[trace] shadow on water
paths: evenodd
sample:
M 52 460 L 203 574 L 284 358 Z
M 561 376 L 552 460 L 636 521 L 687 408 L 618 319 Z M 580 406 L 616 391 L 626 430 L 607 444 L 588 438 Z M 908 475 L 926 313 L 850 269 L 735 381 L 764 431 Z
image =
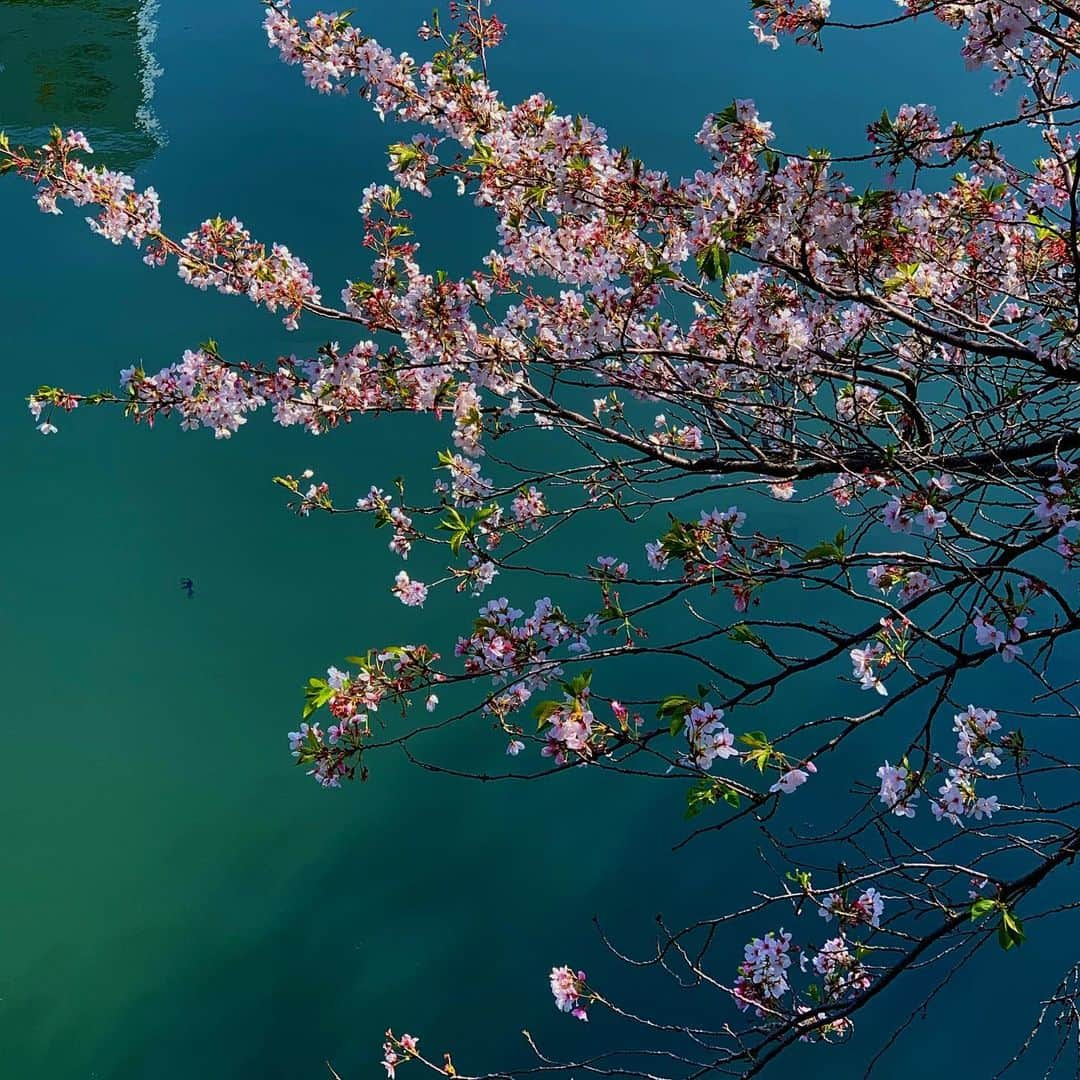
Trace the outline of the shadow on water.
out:
M 43 143 L 52 124 L 83 130 L 99 153 L 107 155 L 112 166 L 129 170 L 151 157 L 166 140 L 151 106 L 156 80 L 162 73 L 151 50 L 156 31 L 157 3 L 113 0 L 0 0 L 0 126 L 16 144 Z

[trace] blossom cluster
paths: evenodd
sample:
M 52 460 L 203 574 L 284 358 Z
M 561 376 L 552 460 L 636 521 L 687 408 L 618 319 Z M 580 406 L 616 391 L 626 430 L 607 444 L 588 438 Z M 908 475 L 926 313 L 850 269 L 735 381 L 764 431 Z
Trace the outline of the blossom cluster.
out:
M 728 565 L 738 539 L 738 531 L 746 522 L 746 514 L 734 506 L 726 510 L 701 511 L 697 522 L 674 521 L 671 528 L 663 537 L 646 545 L 646 555 L 651 568 L 663 570 L 672 558 L 683 561 L 686 576 L 698 576 Z
M 884 912 L 884 899 L 875 887 L 870 887 L 861 892 L 850 904 L 842 892 L 832 892 L 823 897 L 819 906 L 819 913 L 827 922 L 836 917 L 842 921 L 851 921 L 855 923 L 863 923 L 874 928 L 879 927 L 881 918 Z
M 679 759 L 681 764 L 708 772 L 717 757 L 722 760 L 737 756 L 739 752 L 735 747 L 735 736 L 723 722 L 724 711 L 706 702 L 691 709 L 686 718 L 684 729 L 688 746 L 688 752 Z
M 285 326 L 294 330 L 302 310 L 318 308 L 321 298 L 308 267 L 281 245 L 274 244 L 270 251 L 255 241 L 237 219 L 210 218 L 177 243 L 163 234 L 159 194 L 151 187 L 139 191 L 132 176 L 102 167 L 90 168 L 76 156 L 93 152 L 83 132 L 54 130 L 50 142 L 35 151 L 11 152 L 5 139 L 0 148 L 17 171 L 37 184 L 37 204 L 44 213 L 58 214 L 61 199 L 97 211 L 86 219 L 91 230 L 118 245 L 127 240 L 137 247 L 145 246 L 144 262 L 152 266 L 164 265 L 172 255 L 176 257 L 180 279 L 201 289 L 212 286 L 225 294 L 242 294 L 271 311 L 285 308 Z
M 944 780 L 928 803 L 935 820 L 944 820 L 957 825 L 966 817 L 979 821 L 992 818 L 1001 808 L 998 796 L 981 794 L 976 788 L 978 781 L 1000 767 L 1003 742 L 993 740 L 994 733 L 1002 729 L 995 710 L 970 705 L 962 712 L 955 714 L 952 729 L 956 736 L 956 764 L 947 768 Z M 879 799 L 893 814 L 903 817 L 914 817 L 923 779 L 912 773 L 906 763 L 895 767 L 887 761 L 876 771 L 880 782 Z
M 394 1036 L 392 1031 L 387 1031 L 383 1049 L 383 1057 L 381 1063 L 387 1075 L 388 1080 L 395 1080 L 397 1068 L 404 1062 L 418 1055 L 419 1039 L 406 1033 L 399 1038 Z
M 465 672 L 472 674 L 490 674 L 505 681 L 511 679 L 529 691 L 548 682 L 551 652 L 561 646 L 571 654 L 587 651 L 589 638 L 598 628 L 598 616 L 590 615 L 580 624 L 574 623 L 546 596 L 535 601 L 532 614 L 526 618 L 523 610 L 511 607 L 506 597 L 492 600 L 479 609 L 479 617 L 471 634 L 459 638 L 455 650 L 456 655 L 463 658 Z
M 789 991 L 788 971 L 792 964 L 791 947 L 792 935 L 781 928 L 778 933 L 770 932 L 763 937 L 755 937 L 745 947 L 743 961 L 740 965 L 733 989 L 737 1003 L 742 1011 L 754 1007 L 762 1013 Z
M 584 971 L 575 972 L 567 966 L 552 967 L 550 975 L 550 987 L 557 1008 L 562 1012 L 567 1013 L 582 1021 L 587 1021 L 588 1017 L 586 1009 L 582 1002 L 586 994 L 586 976 Z

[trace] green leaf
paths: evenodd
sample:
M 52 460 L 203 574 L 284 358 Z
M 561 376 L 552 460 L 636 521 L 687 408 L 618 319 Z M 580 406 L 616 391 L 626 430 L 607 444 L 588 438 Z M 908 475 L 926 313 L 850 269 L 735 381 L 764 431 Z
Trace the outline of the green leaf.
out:
M 324 679 L 310 678 L 305 689 L 305 703 L 302 713 L 302 718 L 306 720 L 316 711 L 327 703 L 333 696 L 335 692 Z
M 745 624 L 739 624 L 732 627 L 727 636 L 733 641 L 739 643 L 748 644 L 759 648 L 765 647 L 766 643 L 764 639 Z
M 811 873 L 804 870 L 799 869 L 792 871 L 788 871 L 785 876 L 790 881 L 797 884 L 805 891 L 810 890 L 812 877 Z
M 687 525 L 677 519 L 672 518 L 672 524 L 668 531 L 661 537 L 661 547 L 665 556 L 672 559 L 685 559 L 694 557 L 700 548 L 698 542 L 690 531 Z
M 1022 922 L 1007 908 L 1002 908 L 1002 920 L 998 932 L 998 941 L 1002 948 L 1007 951 L 1015 946 L 1020 946 L 1027 939 Z
M 736 123 L 738 118 L 738 111 L 736 103 L 732 102 L 721 111 L 715 115 L 715 122 L 720 126 L 727 126 Z
M 771 760 L 775 751 L 764 732 L 758 731 L 751 731 L 738 736 L 738 741 L 750 748 L 744 755 L 746 761 L 755 765 L 763 775 Z
M 689 820 L 699 815 L 707 806 L 715 805 L 717 798 L 714 782 L 708 779 L 702 779 L 687 790 L 685 819 Z
M 678 280 L 679 276 L 678 272 L 668 264 L 660 263 L 650 268 L 650 280 L 654 282 L 666 280 Z
M 716 280 L 718 276 L 725 281 L 730 271 L 730 254 L 717 243 L 712 243 L 699 251 L 694 258 L 700 273 L 711 281 Z
M 402 143 L 389 145 L 388 152 L 393 164 L 399 169 L 405 168 L 411 163 L 419 159 L 421 155 L 418 149 L 414 145 Z
M 747 752 L 746 757 L 749 762 L 755 764 L 760 774 L 764 773 L 771 759 L 772 754 L 771 750 L 764 749 Z
M 912 263 L 908 264 L 898 264 L 896 273 L 883 281 L 883 286 L 886 292 L 893 290 L 902 286 L 913 279 L 920 267 L 920 263 Z
M 467 165 L 481 165 L 486 166 L 494 163 L 494 155 L 492 150 L 489 146 L 477 140 L 474 144 L 472 156 L 466 162 Z
M 815 545 L 806 551 L 804 558 L 808 561 L 820 560 L 842 562 L 845 557 L 845 550 L 844 545 L 846 537 L 845 530 L 841 529 L 833 541 L 823 541 Z
M 993 911 L 997 905 L 995 900 L 984 898 L 975 901 L 970 908 L 970 917 L 972 921 L 978 920 Z
M 438 528 L 445 531 L 455 531 L 467 529 L 467 524 L 465 520 L 457 509 L 452 507 L 447 507 L 447 519 L 439 523 Z
M 764 732 L 756 730 L 744 733 L 738 736 L 738 740 L 748 747 L 755 748 L 769 748 L 770 746 L 767 737 Z
M 706 807 L 714 805 L 721 801 L 735 809 L 739 808 L 741 799 L 738 792 L 728 784 L 714 778 L 704 778 L 698 781 L 687 790 L 685 819 L 689 820 L 699 815 Z
M 862 196 L 855 197 L 854 202 L 859 205 L 870 209 L 874 209 L 884 204 L 892 198 L 891 193 L 886 191 L 867 188 L 864 192 Z
M 592 674 L 591 670 L 587 670 L 577 675 L 567 683 L 563 683 L 563 688 L 570 697 L 577 698 L 581 696 L 590 685 Z
M 523 202 L 527 205 L 540 209 L 544 208 L 552 188 L 548 185 L 537 185 L 526 189 Z M 579 170 L 583 168 L 587 165 L 587 159 L 583 159 L 585 164 L 580 163 L 576 166 Z M 570 164 L 571 169 L 575 167 L 573 159 Z
M 533 710 L 533 715 L 537 720 L 537 730 L 541 729 L 548 723 L 551 716 L 561 707 L 559 702 L 554 700 L 545 700 L 537 703 Z
M 447 518 L 438 523 L 437 529 L 450 532 L 449 546 L 455 556 L 459 554 L 462 545 L 470 532 L 470 525 L 456 508 L 447 507 Z
M 681 695 L 668 695 L 661 700 L 657 712 L 657 718 L 661 719 L 675 715 L 683 715 L 698 704 L 697 700 Z
M 683 729 L 687 715 L 693 708 L 699 704 L 703 697 L 698 699 L 692 699 L 683 695 L 669 695 L 662 699 L 657 710 L 657 719 L 669 719 L 669 730 L 672 737 L 678 736 Z

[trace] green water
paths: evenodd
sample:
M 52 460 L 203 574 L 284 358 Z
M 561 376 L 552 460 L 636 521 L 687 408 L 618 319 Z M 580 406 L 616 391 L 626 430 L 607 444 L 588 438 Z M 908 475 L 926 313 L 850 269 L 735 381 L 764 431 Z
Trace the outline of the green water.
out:
M 346 1080 L 377 1075 L 382 1030 L 418 1032 L 427 1051 L 451 1050 L 464 1071 L 528 1061 L 518 1031 L 525 1025 L 553 1052 L 580 1054 L 609 1036 L 605 1020 L 577 1026 L 553 1010 L 544 972 L 566 961 L 622 982 L 588 925 L 591 913 L 643 948 L 656 910 L 687 917 L 718 912 L 752 872 L 750 840 L 670 854 L 681 833 L 680 789 L 584 772 L 539 785 L 484 786 L 419 772 L 398 759 L 379 759 L 369 784 L 327 794 L 291 768 L 284 735 L 296 719 L 301 681 L 346 654 L 391 640 L 447 641 L 473 602 L 437 598 L 422 614 L 405 610 L 386 591 L 396 561 L 361 519 L 294 519 L 268 478 L 312 466 L 349 496 L 401 473 L 424 477 L 446 434 L 422 417 L 359 423 L 322 441 L 256 421 L 229 443 L 165 427 L 147 432 L 104 413 L 75 414 L 47 441 L 36 434 L 21 398 L 42 382 L 86 389 L 115 385 L 117 371 L 137 360 L 155 369 L 211 335 L 229 355 L 257 359 L 316 347 L 325 331 L 310 321 L 294 336 L 245 301 L 198 293 L 90 235 L 75 211 L 58 220 L 38 215 L 24 186 L 0 185 L 5 389 L 0 398 L 0 449 L 5 479 L 0 584 L 0 670 L 7 693 L 0 726 L 7 750 L 0 802 L 5 827 L 0 915 L 0 1076 L 5 1080 L 189 1080 L 194 1077 L 317 1078 L 329 1057 Z M 167 227 L 180 233 L 216 211 L 239 216 L 261 239 L 282 241 L 313 266 L 327 296 L 366 267 L 355 210 L 363 185 L 381 176 L 389 132 L 358 102 L 317 98 L 265 48 L 256 8 L 243 0 L 162 0 L 153 52 L 165 73 L 154 80 L 155 138 L 136 124 L 146 70 L 129 4 L 0 2 L 0 126 L 34 131 L 49 118 L 85 127 L 94 143 L 111 144 L 162 194 Z M 494 59 L 494 80 L 512 100 L 542 88 L 567 111 L 589 112 L 651 163 L 682 173 L 701 164 L 691 137 L 703 116 L 738 96 L 755 96 L 787 145 L 853 146 L 884 103 L 930 99 L 970 121 L 988 112 L 983 76 L 964 77 L 952 35 L 927 30 L 837 45 L 825 61 L 807 49 L 771 53 L 752 44 L 739 0 L 689 0 L 662 8 L 636 0 L 506 0 L 498 6 L 512 31 Z M 493 243 L 489 220 L 458 203 L 419 207 L 418 230 L 430 263 L 460 272 Z M 365 25 L 398 47 L 420 52 L 411 32 L 430 5 L 402 0 L 364 5 Z M 494 768 L 502 747 L 482 726 L 456 732 L 429 750 Z M 949 1061 L 949 1037 L 924 1030 L 882 1073 L 898 1077 L 929 1052 Z M 1036 941 L 1012 976 L 1045 990 Z M 678 1015 L 684 1006 L 656 984 L 626 990 Z M 48 65 L 77 49 L 78 65 L 61 64 L 62 94 Z M 182 575 L 196 580 L 197 598 L 187 603 L 175 587 Z M 831 1061 L 843 1076 L 859 1059 L 858 1048 Z M 1025 1012 L 1002 1028 L 1020 1032 Z M 899 91 L 919 71 L 917 91 Z

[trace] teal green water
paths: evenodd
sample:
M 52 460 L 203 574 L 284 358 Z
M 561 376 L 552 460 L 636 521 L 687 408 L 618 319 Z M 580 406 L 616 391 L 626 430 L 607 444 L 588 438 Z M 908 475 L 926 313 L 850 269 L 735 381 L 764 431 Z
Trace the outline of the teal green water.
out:
M 718 911 L 752 876 L 750 841 L 669 853 L 681 833 L 680 790 L 585 772 L 550 783 L 499 787 L 449 780 L 384 757 L 367 785 L 327 794 L 292 769 L 285 742 L 304 678 L 344 655 L 388 640 L 447 640 L 472 602 L 434 601 L 422 615 L 403 609 L 386 591 L 395 560 L 362 520 L 295 520 L 268 478 L 311 466 L 349 495 L 401 473 L 424 477 L 444 435 L 423 418 L 363 422 L 322 441 L 256 421 L 232 441 L 126 426 L 117 415 L 77 413 L 48 441 L 35 433 L 22 397 L 42 382 L 87 389 L 114 385 L 118 370 L 139 359 L 155 369 L 210 335 L 230 354 L 256 359 L 315 347 L 322 331 L 310 322 L 295 336 L 245 302 L 196 292 L 90 235 L 76 212 L 55 220 L 38 215 L 24 186 L 0 186 L 6 388 L 0 398 L 0 452 L 7 484 L 0 547 L 0 669 L 8 698 L 0 723 L 7 751 L 0 801 L 5 830 L 0 915 L 0 1078 L 16 1080 L 188 1080 L 193 1077 L 321 1078 L 328 1057 L 347 1080 L 376 1075 L 383 1029 L 418 1032 L 429 1052 L 450 1049 L 466 1071 L 527 1061 L 518 1031 L 526 1025 L 552 1050 L 574 1054 L 609 1036 L 605 1021 L 575 1026 L 552 1009 L 544 972 L 566 961 L 621 981 L 588 925 L 592 912 L 642 947 L 657 909 L 685 918 Z M 217 211 L 241 217 L 259 238 L 284 242 L 314 267 L 327 295 L 365 267 L 355 210 L 363 185 L 383 176 L 383 148 L 392 136 L 359 102 L 317 98 L 265 48 L 256 7 L 240 0 L 162 0 L 153 50 L 162 68 L 151 106 L 168 144 L 159 150 L 134 125 L 140 65 L 128 4 L 0 2 L 0 127 L 32 130 L 57 103 L 56 120 L 112 142 L 162 194 L 167 226 L 179 233 Z M 513 99 L 542 88 L 567 111 L 587 112 L 653 164 L 684 173 L 700 163 L 691 139 L 703 116 L 738 96 L 755 96 L 787 146 L 858 146 L 864 124 L 886 104 L 927 99 L 970 121 L 988 112 L 983 76 L 964 76 L 953 36 L 931 30 L 838 43 L 824 60 L 808 50 L 763 51 L 750 40 L 741 1 L 689 0 L 663 8 L 638 0 L 499 4 L 511 34 L 494 58 L 494 81 Z M 456 203 L 450 220 L 421 206 L 418 229 L 430 262 L 460 271 L 492 244 L 489 221 Z M 420 51 L 411 33 L 430 5 L 403 0 L 364 5 L 366 25 L 397 47 Z M 51 75 L 58 13 L 81 52 L 77 86 L 57 95 Z M 430 749 L 495 766 L 502 745 L 477 726 Z M 902 1047 L 883 1075 L 896 1075 L 949 1045 L 923 1030 L 920 1047 Z M 1013 978 L 1044 988 L 1036 941 Z M 656 985 L 629 990 L 676 1014 L 686 1006 Z M 181 575 L 196 580 L 197 598 L 188 604 L 175 587 Z M 841 1075 L 859 1059 L 858 1047 L 838 1060 Z M 587 843 L 574 823 L 593 819 Z M 1003 1024 L 1018 1033 L 1024 1013 Z M 917 90 L 899 90 L 918 71 Z

